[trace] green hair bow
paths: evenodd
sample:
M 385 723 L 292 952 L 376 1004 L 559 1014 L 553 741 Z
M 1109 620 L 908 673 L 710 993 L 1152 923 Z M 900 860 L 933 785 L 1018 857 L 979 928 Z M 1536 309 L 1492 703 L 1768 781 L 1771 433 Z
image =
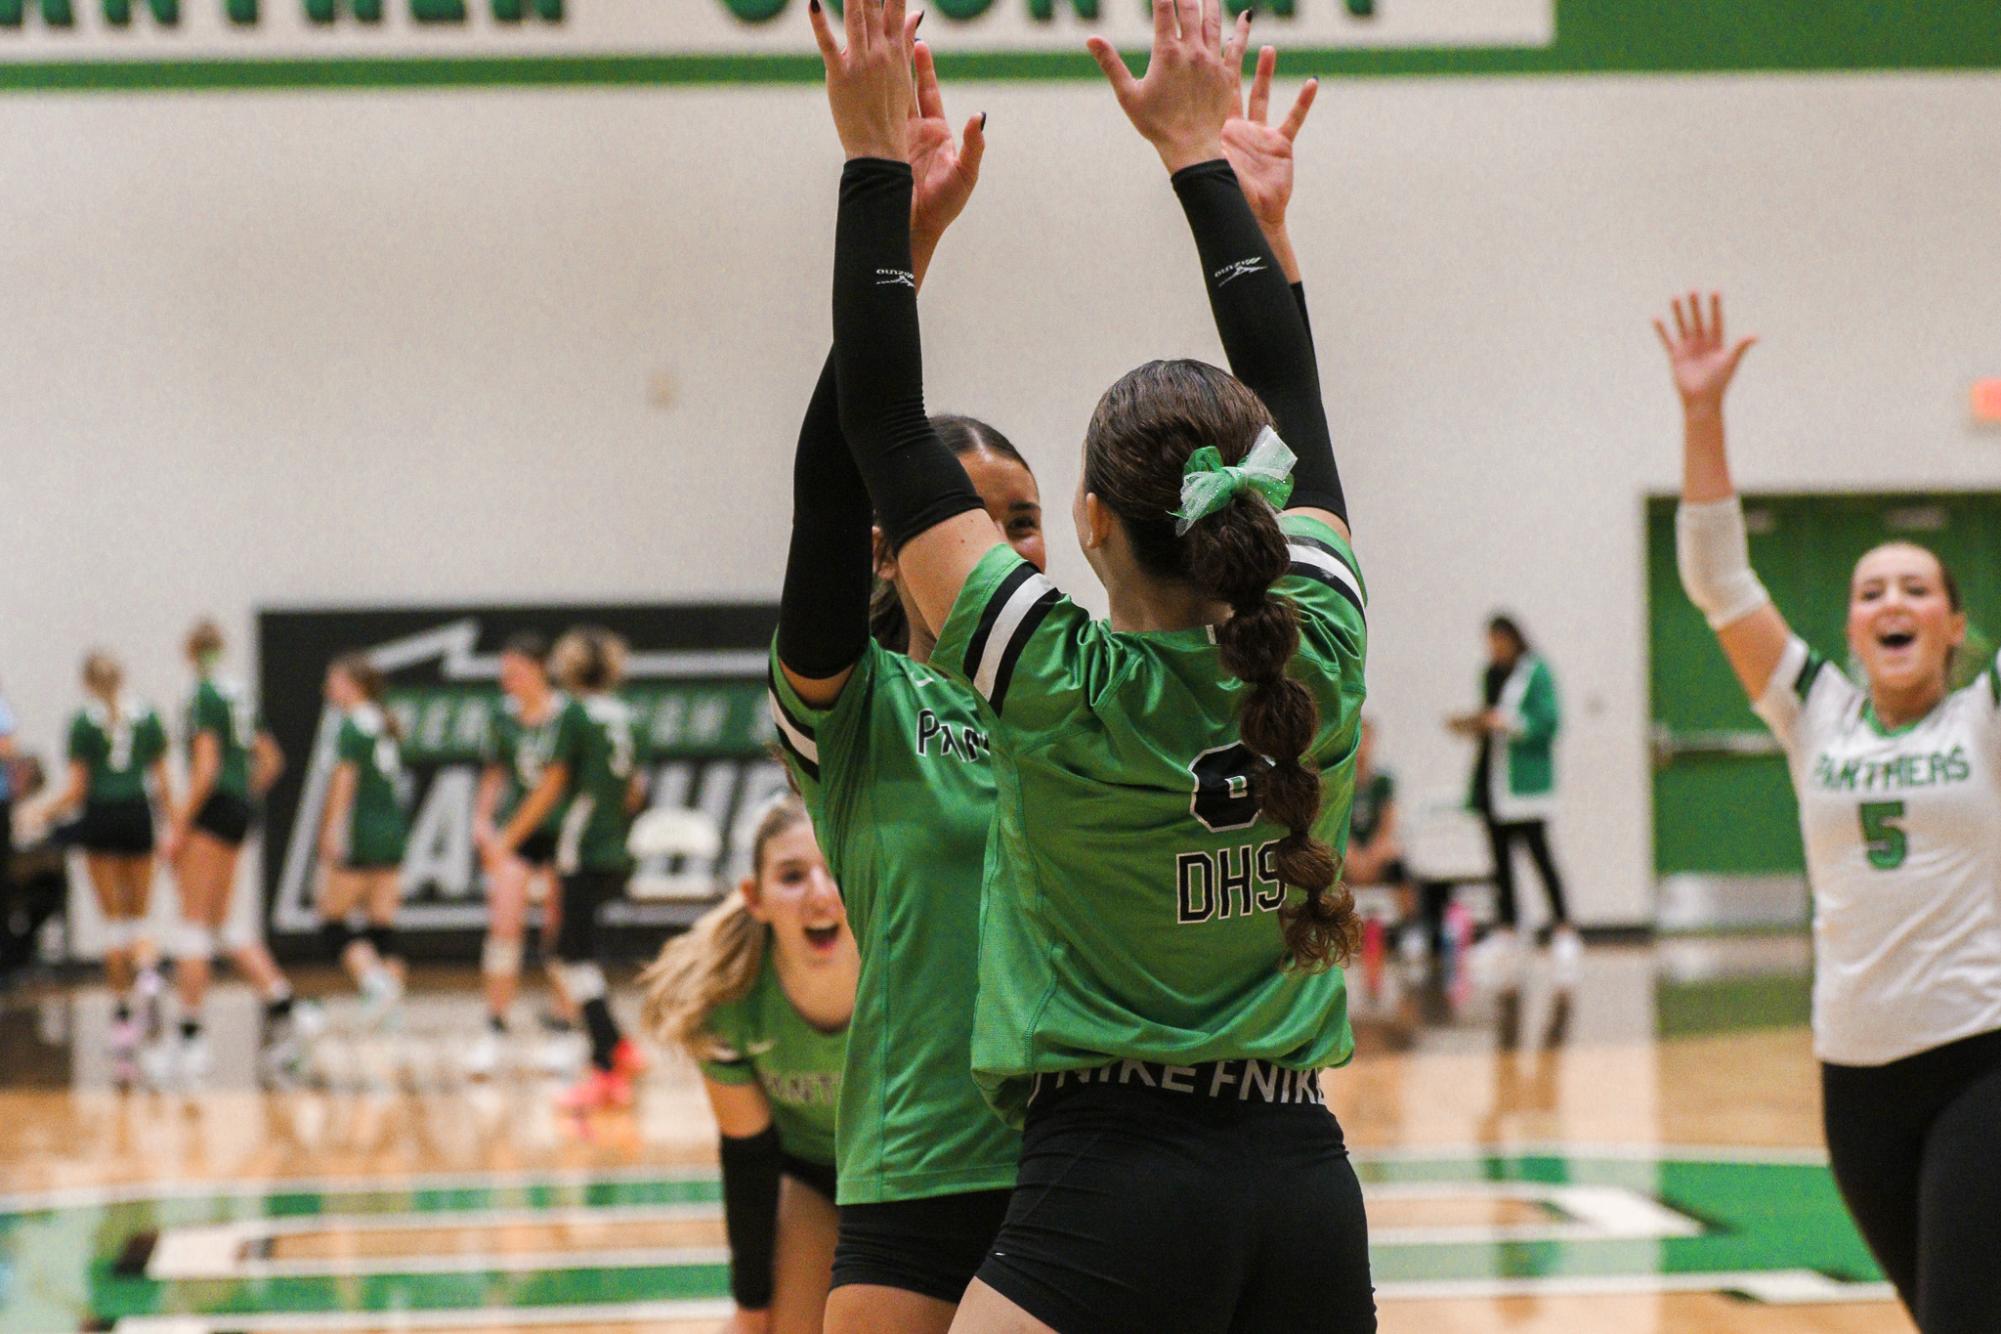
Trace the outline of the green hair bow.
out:
M 1184 467 L 1180 509 L 1173 512 L 1177 535 L 1184 535 L 1193 524 L 1221 510 L 1247 488 L 1262 496 L 1276 510 L 1283 508 L 1293 492 L 1292 470 L 1297 458 L 1271 427 L 1265 427 L 1239 465 L 1224 465 L 1219 448 L 1207 445 L 1193 452 Z

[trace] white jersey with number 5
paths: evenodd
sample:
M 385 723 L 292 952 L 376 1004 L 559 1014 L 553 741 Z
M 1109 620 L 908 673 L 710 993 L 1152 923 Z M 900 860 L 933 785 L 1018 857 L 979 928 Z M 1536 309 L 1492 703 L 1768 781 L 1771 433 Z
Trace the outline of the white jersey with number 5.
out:
M 1813 891 L 1816 958 L 1813 1010 L 1816 1055 L 1828 1063 L 1873 1067 L 2001 1027 L 2001 664 L 1991 663 L 1976 682 L 1950 694 L 1920 722 L 1891 730 L 1877 720 L 1868 695 L 1796 637 L 1788 646 L 1756 709 L 1786 751 L 1798 800 L 1809 880 Z

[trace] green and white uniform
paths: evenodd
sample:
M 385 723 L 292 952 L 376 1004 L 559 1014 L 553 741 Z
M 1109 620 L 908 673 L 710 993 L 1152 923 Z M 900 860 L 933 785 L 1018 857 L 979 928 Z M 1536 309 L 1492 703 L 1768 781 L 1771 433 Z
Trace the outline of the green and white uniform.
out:
M 1469 805 L 1488 811 L 1497 823 L 1523 823 L 1553 818 L 1557 807 L 1554 743 L 1561 726 L 1561 712 L 1553 674 L 1544 660 L 1533 654 L 1524 654 L 1508 674 L 1495 707 L 1507 722 L 1507 733 L 1489 739 L 1485 765 L 1476 767 L 1473 782 L 1486 784 L 1484 792 L 1475 792 Z
M 263 722 L 249 695 L 240 684 L 202 677 L 187 705 L 185 733 L 188 752 L 192 759 L 195 738 L 206 732 L 217 737 L 221 761 L 212 792 L 248 803 L 250 797 L 250 753 Z
M 1796 637 L 1788 645 L 1756 709 L 1786 751 L 1796 792 L 1814 905 L 1815 969 L 1813 1021 L 1817 1057 L 1837 1065 L 1878 1066 L 1980 1033 L 2001 1030 L 2001 660 L 1971 684 L 1947 695 L 1923 720 L 1892 730 L 1877 721 L 1868 694 Z
M 626 702 L 612 694 L 568 698 L 556 720 L 554 741 L 547 762 L 565 765 L 568 775 L 558 854 L 558 869 L 566 875 L 582 872 L 624 874 L 632 868 L 627 839 L 631 821 L 626 809 L 629 786 L 638 764 L 643 740 L 636 718 Z
M 1275 877 L 1275 850 L 1285 831 L 1262 821 L 1250 788 L 1258 761 L 1238 739 L 1237 706 L 1248 688 L 1224 671 L 1210 628 L 1151 633 L 1119 632 L 1095 621 L 1006 546 L 984 556 L 958 595 L 932 663 L 973 686 L 985 703 L 995 761 L 997 818 L 986 867 L 973 1064 L 976 1077 L 1002 1116 L 1021 1122 L 1032 1076 L 1135 1059 L 1184 1066 L 1245 1057 L 1304 1071 L 1345 1064 L 1354 1050 L 1343 977 L 1337 969 L 1304 976 L 1280 970 L 1284 942 L 1277 914 L 1290 892 Z M 1313 832 L 1338 851 L 1346 847 L 1364 684 L 1365 592 L 1351 548 L 1331 527 L 1297 514 L 1283 517 L 1293 564 L 1276 588 L 1299 608 L 1302 645 L 1291 669 L 1316 698 L 1322 722 L 1304 760 L 1320 770 L 1324 800 Z
M 152 707 L 130 698 L 120 700 L 115 719 L 111 711 L 101 700 L 90 700 L 73 718 L 69 729 L 67 752 L 70 761 L 85 764 L 88 776 L 86 803 L 93 806 L 147 801 L 147 775 L 152 765 L 166 754 L 168 745 L 165 729 Z
M 523 719 L 519 704 L 511 697 L 503 698 L 501 713 L 490 725 L 483 758 L 486 764 L 500 767 L 508 777 L 494 815 L 496 827 L 504 827 L 521 804 L 539 785 L 555 749 L 559 725 L 571 700 L 559 691 L 553 695 L 542 723 L 530 724 Z M 566 806 L 559 801 L 535 833 L 554 840 L 560 833 Z
M 872 1204 L 1013 1187 L 1020 1137 L 993 1117 L 971 1075 L 971 1046 L 977 977 L 981 886 L 996 798 L 991 752 L 976 698 L 964 685 L 870 641 L 833 708 L 816 711 L 800 701 L 772 660 L 772 708 L 783 752 L 806 802 L 858 945 L 860 969 L 844 1074 L 839 1166 L 840 1204 Z
M 346 830 L 346 866 L 357 869 L 383 869 L 400 865 L 406 850 L 408 823 L 399 788 L 403 768 L 400 745 L 378 706 L 367 703 L 343 715 L 336 740 L 336 762 L 353 765 L 356 779 Z
M 821 1031 L 802 1017 L 782 988 L 772 951 L 767 948 L 758 976 L 746 996 L 715 1009 L 706 1028 L 722 1049 L 699 1064 L 705 1076 L 721 1084 L 759 1086 L 766 1095 L 783 1152 L 812 1163 L 832 1165 L 835 1161 L 836 1111 L 841 1096 L 843 1057 L 849 1030 Z

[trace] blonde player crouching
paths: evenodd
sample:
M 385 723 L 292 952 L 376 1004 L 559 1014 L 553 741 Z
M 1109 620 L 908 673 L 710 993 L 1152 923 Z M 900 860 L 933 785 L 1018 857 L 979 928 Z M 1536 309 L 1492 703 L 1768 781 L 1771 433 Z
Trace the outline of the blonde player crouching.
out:
M 687 934 L 669 943 L 643 976 L 645 1028 L 659 1041 L 686 1050 L 698 1062 L 720 1134 L 726 1223 L 732 1254 L 732 1291 L 739 1309 L 729 1329 L 815 1332 L 822 1328 L 836 1237 L 835 1119 L 849 1022 L 854 1008 L 859 956 L 832 879 L 801 801 L 788 796 L 764 814 L 753 837 L 752 876 Z
M 1677 525 L 1680 572 L 1690 599 L 1705 613 L 1747 695 L 1785 750 L 1798 799 L 1814 908 L 1816 961 L 1812 1028 L 1822 1071 L 1825 1131 L 1836 1181 L 1875 1257 L 1926 1334 L 2001 1330 L 2001 1273 L 1993 1265 L 1993 1221 L 2001 1215 L 2001 1157 L 1993 1130 L 2001 1123 L 2001 661 L 1967 659 L 1967 618 L 1953 577 L 1934 552 L 1896 541 L 1864 553 L 1850 578 L 1847 637 L 1860 680 L 1826 661 L 1793 633 L 1750 567 L 1745 519 L 1727 467 L 1722 410 L 1724 395 L 1752 339 L 1726 340 L 1720 297 L 1674 304 L 1675 333 L 1656 321 L 1684 410 L 1684 489 Z

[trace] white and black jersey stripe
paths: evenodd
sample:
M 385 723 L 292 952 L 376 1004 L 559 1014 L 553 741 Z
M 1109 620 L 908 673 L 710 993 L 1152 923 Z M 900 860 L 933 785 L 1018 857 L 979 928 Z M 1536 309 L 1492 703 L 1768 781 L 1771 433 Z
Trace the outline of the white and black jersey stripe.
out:
M 809 779 L 815 782 L 820 780 L 819 754 L 814 730 L 787 708 L 778 690 L 774 675 L 768 682 L 768 702 L 780 745 L 792 758 Z
M 1287 537 L 1290 556 L 1289 575 L 1320 581 L 1351 603 L 1366 618 L 1366 598 L 1359 578 L 1332 545 L 1298 533 L 1288 533 Z
M 965 654 L 966 670 L 977 690 L 999 714 L 1017 661 L 1039 624 L 1062 596 L 1052 582 L 1024 561 L 1005 577 L 987 603 Z

